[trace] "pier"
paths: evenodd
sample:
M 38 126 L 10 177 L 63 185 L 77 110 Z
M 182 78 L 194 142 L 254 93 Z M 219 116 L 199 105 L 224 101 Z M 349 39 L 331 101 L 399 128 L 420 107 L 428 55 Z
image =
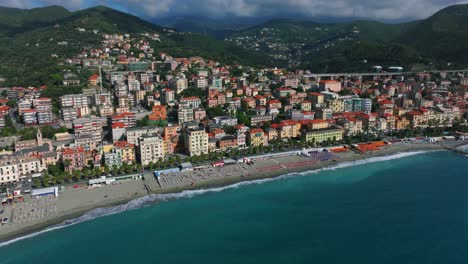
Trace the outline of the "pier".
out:
M 468 155 L 468 151 L 460 149 L 459 147 L 466 145 L 468 145 L 468 141 L 446 141 L 440 144 L 440 145 L 446 149 L 462 155 Z

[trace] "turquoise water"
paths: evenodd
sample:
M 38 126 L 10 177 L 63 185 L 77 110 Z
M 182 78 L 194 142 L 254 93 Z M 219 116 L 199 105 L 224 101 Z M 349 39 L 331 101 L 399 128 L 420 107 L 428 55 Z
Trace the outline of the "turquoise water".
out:
M 173 200 L 87 221 L 0 247 L 0 263 L 138 263 L 248 263 L 468 263 L 468 161 L 466 157 L 447 152 L 433 152 L 420 155 L 313 173 L 299 177 L 291 177 L 214 192 Z

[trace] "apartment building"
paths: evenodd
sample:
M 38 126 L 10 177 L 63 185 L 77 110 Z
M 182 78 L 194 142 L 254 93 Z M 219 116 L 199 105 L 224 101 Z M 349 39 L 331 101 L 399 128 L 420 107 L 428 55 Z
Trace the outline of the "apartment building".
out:
M 139 141 L 139 149 L 140 161 L 143 166 L 148 166 L 151 162 L 155 163 L 160 159 L 164 159 L 165 154 L 164 149 L 164 142 L 160 135 L 156 134 L 146 134 L 141 137 Z
M 184 139 L 185 149 L 188 155 L 193 156 L 195 155 L 208 154 L 208 135 L 204 129 L 200 128 L 197 128 L 193 129 L 187 129 L 184 134 Z

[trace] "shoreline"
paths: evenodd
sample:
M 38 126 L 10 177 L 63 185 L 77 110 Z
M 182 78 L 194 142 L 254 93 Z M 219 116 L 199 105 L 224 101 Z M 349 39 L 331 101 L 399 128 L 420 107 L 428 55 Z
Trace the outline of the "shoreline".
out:
M 176 194 L 184 191 L 205 190 L 214 188 L 227 187 L 239 183 L 268 179 L 272 179 L 289 174 L 296 174 L 328 168 L 350 162 L 354 162 L 371 158 L 389 156 L 404 153 L 421 151 L 426 152 L 437 150 L 446 150 L 442 145 L 436 144 L 421 143 L 419 144 L 404 144 L 391 146 L 362 155 L 350 151 L 345 155 L 339 155 L 338 161 L 329 161 L 291 168 L 286 168 L 258 173 L 248 176 L 238 176 L 230 178 L 226 178 L 210 180 L 192 185 L 182 185 L 177 187 L 165 188 L 151 188 L 151 195 L 158 194 Z M 63 223 L 65 227 L 69 225 L 65 221 L 78 218 L 98 208 L 111 208 L 117 206 L 126 204 L 136 199 L 148 196 L 146 191 L 132 193 L 128 193 L 110 200 L 103 200 L 85 205 L 80 204 L 74 208 L 67 209 L 62 211 L 58 214 L 34 223 L 23 226 L 7 227 L 10 229 L 0 230 L 0 244 L 12 242 L 16 239 L 37 233 L 42 231 L 47 232 L 48 229 L 58 227 Z M 98 189 L 88 190 L 81 190 L 81 192 L 98 191 Z M 114 186 L 108 186 L 108 190 L 112 192 L 112 187 L 118 188 Z M 141 185 L 149 183 L 138 180 Z M 73 189 L 68 192 L 72 193 Z

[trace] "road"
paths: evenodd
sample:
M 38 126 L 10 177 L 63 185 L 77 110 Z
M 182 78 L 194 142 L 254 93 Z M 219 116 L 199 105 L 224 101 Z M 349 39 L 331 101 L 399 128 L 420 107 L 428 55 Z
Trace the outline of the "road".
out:
M 17 111 L 17 107 L 14 108 L 10 111 L 9 112 L 10 117 L 12 121 L 13 125 L 16 129 L 18 129 L 22 128 L 22 125 L 17 122 L 17 118 L 14 113 L 18 112 Z

